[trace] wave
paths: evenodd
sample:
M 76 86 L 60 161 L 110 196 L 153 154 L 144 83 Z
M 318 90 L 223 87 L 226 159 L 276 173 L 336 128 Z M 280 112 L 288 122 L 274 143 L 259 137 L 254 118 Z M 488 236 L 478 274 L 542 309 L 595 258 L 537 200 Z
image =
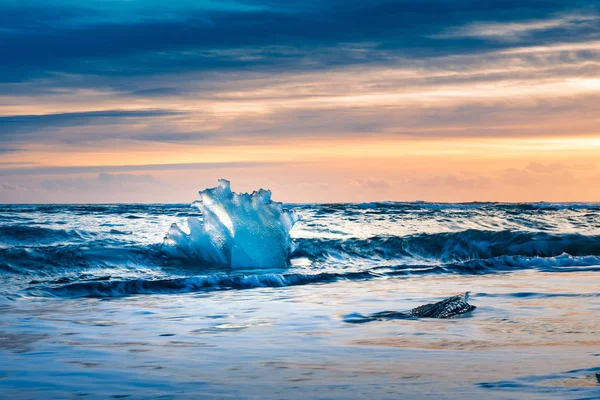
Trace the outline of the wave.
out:
M 473 274 L 528 268 L 577 268 L 600 265 L 600 237 L 575 234 L 555 234 L 531 232 L 465 230 L 461 232 L 410 235 L 402 237 L 396 236 L 378 236 L 365 239 L 296 239 L 297 248 L 292 254 L 292 259 L 307 258 L 311 264 L 311 268 L 328 268 L 343 269 L 348 266 L 365 269 L 375 269 L 379 267 L 427 265 L 443 267 L 447 270 Z M 1 270 L 28 273 L 44 270 L 48 273 L 111 266 L 125 267 L 176 268 L 184 271 L 196 268 L 221 270 L 228 269 L 198 259 L 173 255 L 171 249 L 160 244 L 142 245 L 128 244 L 111 240 L 97 240 L 88 242 L 56 245 L 0 247 Z M 69 231 L 42 230 L 50 237 L 57 235 L 72 237 Z
M 161 250 L 160 245 L 138 246 L 128 246 L 114 247 L 102 241 L 83 244 L 60 245 L 48 246 L 18 247 L 0 248 L 0 260 L 4 270 L 12 272 L 19 272 L 26 275 L 30 275 L 34 273 L 58 274 L 95 268 L 111 266 L 125 267 L 129 265 L 144 266 L 164 266 L 170 264 L 175 264 L 180 260 L 170 260 Z
M 12 225 L 0 225 L 0 243 L 15 244 L 31 243 L 42 244 L 56 243 L 80 240 L 83 239 L 82 235 L 78 232 L 74 230 L 53 229 L 44 227 L 14 224 Z
M 29 289 L 29 293 L 35 295 L 51 295 L 61 297 L 117 297 L 140 294 L 160 294 L 183 293 L 203 291 L 250 289 L 257 288 L 275 288 L 301 285 L 330 283 L 342 280 L 369 280 L 389 276 L 408 275 L 412 273 L 409 268 L 402 267 L 387 272 L 374 270 L 343 272 L 325 272 L 309 274 L 300 273 L 262 274 L 218 274 L 203 276 L 169 279 L 147 280 L 143 279 L 83 282 L 69 284 L 56 287 L 37 287 Z M 432 272 L 436 267 L 425 266 L 421 273 Z
M 27 291 L 33 295 L 65 297 L 117 297 L 141 294 L 165 294 L 225 290 L 235 290 L 259 288 L 274 288 L 314 284 L 323 284 L 341 281 L 364 281 L 397 277 L 404 277 L 435 274 L 481 274 L 507 272 L 516 269 L 525 269 L 534 268 L 547 272 L 558 272 L 565 271 L 565 266 L 588 271 L 600 271 L 600 257 L 572 257 L 564 255 L 553 259 L 515 257 L 509 262 L 503 257 L 490 264 L 475 265 L 470 263 L 462 263 L 443 265 L 406 265 L 375 267 L 370 269 L 340 272 L 246 274 L 234 273 L 217 273 L 213 275 L 150 280 L 144 279 L 118 280 L 110 280 L 106 277 L 90 279 L 86 281 L 57 286 L 39 286 L 31 288 Z
M 542 232 L 471 230 L 466 231 L 402 236 L 378 236 L 365 239 L 301 239 L 293 256 L 313 259 L 326 259 L 332 257 L 341 259 L 358 257 L 375 260 L 407 258 L 445 263 L 462 262 L 490 259 L 505 256 L 556 257 L 565 254 L 572 256 L 600 256 L 600 236 L 589 236 L 578 234 L 554 234 Z
M 600 271 L 600 223 L 597 203 L 409 203 L 380 202 L 349 204 L 295 205 L 291 208 L 272 202 L 268 191 L 239 195 L 232 193 L 227 182 L 221 181 L 219 188 L 202 191 L 203 202 L 192 207 L 188 205 L 7 205 L 0 208 L 0 276 L 3 280 L 0 294 L 27 291 L 45 296 L 117 296 L 141 293 L 162 293 L 318 284 L 346 280 L 372 280 L 436 274 L 491 274 L 530 269 L 555 272 Z M 436 232 L 405 235 L 381 234 L 404 229 L 408 232 Z M 172 226 L 162 244 L 159 239 L 172 221 L 186 231 Z M 295 219 L 294 210 L 302 217 L 299 227 L 289 233 Z M 372 237 L 355 237 L 360 230 L 374 232 Z
M 522 211 L 543 210 L 596 210 L 600 209 L 600 203 L 590 202 L 547 202 L 525 203 L 480 202 L 450 203 L 422 202 L 423 201 L 407 202 L 379 201 L 377 202 L 347 203 L 313 204 L 293 204 L 294 208 L 318 209 L 330 212 L 338 212 L 356 209 L 371 210 L 375 209 L 388 210 L 464 210 L 494 209 Z
M 126 215 L 130 214 L 155 215 L 165 215 L 172 216 L 178 213 L 189 213 L 191 215 L 199 215 L 199 212 L 191 208 L 189 204 L 16 204 L 12 205 L 2 205 L 1 214 L 16 214 L 21 215 L 29 213 L 35 213 L 47 215 L 57 214 L 74 215 L 88 215 L 92 214 L 109 215 Z
M 176 293 L 182 293 L 209 290 L 244 289 L 263 287 L 280 287 L 322 282 L 330 282 L 336 280 L 338 274 L 319 274 L 315 275 L 289 274 L 268 274 L 266 275 L 215 275 L 199 277 L 153 280 L 138 279 L 125 281 L 100 282 L 96 281 L 70 284 L 53 288 L 37 290 L 58 296 L 81 297 L 117 297 L 138 294 Z

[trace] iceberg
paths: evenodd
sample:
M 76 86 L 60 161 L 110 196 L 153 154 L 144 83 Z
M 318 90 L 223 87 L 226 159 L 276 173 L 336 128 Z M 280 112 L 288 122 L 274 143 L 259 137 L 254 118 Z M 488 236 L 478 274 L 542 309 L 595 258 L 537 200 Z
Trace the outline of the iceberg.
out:
M 175 223 L 169 228 L 162 245 L 170 254 L 211 264 L 228 266 L 232 268 L 278 268 L 287 266 L 294 246 L 289 232 L 298 220 L 297 214 L 292 210 L 284 209 L 282 203 L 271 201 L 272 191 L 261 189 L 250 194 L 232 192 L 229 180 L 219 179 L 217 187 L 199 191 L 200 199 L 192 204 L 202 212 L 202 221 L 196 217 L 188 217 L 189 234 L 185 232 Z

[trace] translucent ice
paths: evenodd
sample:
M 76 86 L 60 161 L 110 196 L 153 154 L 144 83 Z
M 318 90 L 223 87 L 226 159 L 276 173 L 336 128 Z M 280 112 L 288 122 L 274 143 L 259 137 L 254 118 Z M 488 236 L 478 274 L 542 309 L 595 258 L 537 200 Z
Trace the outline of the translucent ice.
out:
M 203 220 L 193 217 L 188 218 L 189 234 L 185 233 L 176 223 L 171 226 L 164 239 L 164 246 L 170 253 L 212 264 L 225 265 L 235 268 L 274 268 L 287 266 L 293 245 L 289 232 L 298 218 L 293 211 L 283 210 L 282 203 L 271 201 L 271 191 L 261 189 L 252 193 L 235 193 L 231 191 L 229 181 L 221 178 L 217 187 L 200 191 L 200 200 L 192 204 L 202 211 Z

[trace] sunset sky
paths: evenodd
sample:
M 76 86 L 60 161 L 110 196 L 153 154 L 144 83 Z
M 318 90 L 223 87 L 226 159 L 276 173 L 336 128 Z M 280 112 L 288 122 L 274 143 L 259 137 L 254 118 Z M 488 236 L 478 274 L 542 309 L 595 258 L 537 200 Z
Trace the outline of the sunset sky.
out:
M 402 201 L 600 201 L 600 4 L 596 1 L 370 0 L 284 0 L 163 1 L 147 0 L 0 0 L 0 203 L 103 202 L 188 202 L 221 177 L 231 180 L 234 191 L 271 188 L 274 199 L 287 202 Z

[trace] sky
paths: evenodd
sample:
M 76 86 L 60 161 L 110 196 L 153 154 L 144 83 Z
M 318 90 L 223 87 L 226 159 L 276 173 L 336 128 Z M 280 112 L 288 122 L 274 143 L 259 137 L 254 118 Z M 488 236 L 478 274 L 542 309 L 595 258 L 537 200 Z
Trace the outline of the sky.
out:
M 134 0 L 0 0 L 0 203 L 174 203 L 194 201 L 199 190 L 216 185 L 218 178 L 228 178 L 236 191 L 271 188 L 275 200 L 287 202 L 354 202 L 379 200 L 454 202 L 477 201 L 600 201 L 600 4 L 595 0 L 486 0 L 319 0 L 188 0 L 178 1 Z

